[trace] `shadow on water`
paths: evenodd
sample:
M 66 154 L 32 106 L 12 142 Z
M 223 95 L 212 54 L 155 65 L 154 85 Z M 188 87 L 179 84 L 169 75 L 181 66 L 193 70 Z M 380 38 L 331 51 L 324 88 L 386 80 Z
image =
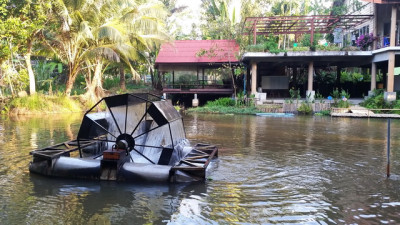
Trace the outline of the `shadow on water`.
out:
M 182 198 L 183 199 L 206 194 L 206 187 L 204 183 L 168 184 L 153 184 L 149 183 L 143 184 L 122 183 L 110 182 L 98 182 L 78 180 L 54 179 L 44 177 L 36 175 L 30 175 L 30 181 L 33 185 L 33 195 L 43 200 L 46 205 L 40 204 L 33 205 L 28 213 L 31 221 L 47 221 L 51 223 L 55 216 L 60 220 L 64 222 L 81 223 L 90 223 L 133 224 L 140 224 L 153 223 L 157 224 L 169 222 L 171 215 L 180 210 Z M 58 211 L 58 207 L 68 209 L 68 211 Z

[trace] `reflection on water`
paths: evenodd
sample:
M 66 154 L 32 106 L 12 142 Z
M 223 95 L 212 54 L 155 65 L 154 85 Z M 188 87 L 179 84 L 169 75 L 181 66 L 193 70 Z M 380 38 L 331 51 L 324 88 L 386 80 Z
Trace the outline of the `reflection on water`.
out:
M 28 165 L 30 160 L 29 151 L 75 138 L 81 119 L 81 115 L 57 116 L 38 118 L 1 118 L 0 123 L 0 224 L 166 224 L 227 224 L 238 223 L 261 224 L 296 224 L 300 223 L 315 224 L 380 224 L 400 222 L 400 164 L 399 141 L 400 121 L 392 120 L 392 159 L 391 166 L 393 174 L 390 179 L 385 179 L 386 157 L 386 120 L 340 119 L 325 117 L 272 118 L 250 116 L 190 115 L 185 117 L 185 127 L 188 138 L 194 143 L 199 142 L 213 143 L 220 146 L 219 160 L 213 163 L 207 184 L 136 184 L 53 179 L 29 174 Z

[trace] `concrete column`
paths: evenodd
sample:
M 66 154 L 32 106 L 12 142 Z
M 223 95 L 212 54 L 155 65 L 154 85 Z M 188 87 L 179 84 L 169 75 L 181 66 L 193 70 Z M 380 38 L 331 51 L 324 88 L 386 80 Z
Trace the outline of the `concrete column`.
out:
M 197 97 L 197 94 L 194 94 L 194 99 L 192 99 L 192 107 L 198 107 L 199 105 L 199 101 Z
M 390 47 L 394 47 L 395 45 L 396 29 L 397 12 L 397 7 L 394 3 L 392 6 L 391 18 L 391 22 L 390 39 Z
M 376 78 L 377 68 L 376 63 L 373 62 L 371 65 L 371 82 L 370 91 L 368 91 L 368 96 L 371 97 L 373 96 L 374 92 L 374 91 L 376 88 Z
M 313 89 L 313 78 L 314 70 L 314 66 L 313 62 L 310 62 L 308 68 L 308 88 L 306 92 L 307 97 L 310 101 L 314 100 L 315 92 Z
M 392 52 L 389 52 L 388 70 L 387 85 L 387 92 L 393 92 L 394 88 L 394 75 L 395 59 L 395 55 L 394 51 L 390 51 Z
M 256 62 L 252 62 L 251 65 L 251 94 L 254 94 L 254 96 L 257 92 L 257 64 Z
M 377 18 L 378 14 L 377 13 L 377 5 L 376 3 L 372 3 L 373 5 L 374 14 L 373 25 L 373 30 L 372 32 L 374 37 L 377 37 L 377 20 L 378 22 Z M 376 50 L 377 48 L 377 43 L 379 40 L 378 41 L 374 41 L 373 44 L 373 49 L 371 50 Z
M 389 102 L 392 101 L 396 100 L 396 93 L 392 90 L 394 90 L 394 76 L 395 58 L 395 54 L 393 51 L 389 52 L 388 69 L 387 86 L 387 90 L 384 94 L 384 99 Z M 390 39 L 390 47 L 395 47 L 396 27 L 397 9 L 396 5 L 393 5 L 392 8 L 391 22 Z

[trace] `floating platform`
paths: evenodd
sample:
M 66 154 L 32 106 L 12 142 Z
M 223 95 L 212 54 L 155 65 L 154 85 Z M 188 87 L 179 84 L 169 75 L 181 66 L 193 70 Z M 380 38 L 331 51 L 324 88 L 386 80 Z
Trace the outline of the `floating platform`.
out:
M 256 116 L 269 117 L 294 117 L 294 114 L 292 113 L 256 113 Z
M 52 177 L 57 177 L 111 181 L 150 182 L 175 182 L 204 181 L 206 177 L 206 170 L 212 160 L 218 156 L 218 149 L 215 145 L 203 144 L 198 144 L 191 146 L 185 135 L 182 117 L 169 102 L 161 100 L 157 101 L 151 100 L 152 95 L 134 94 L 127 94 L 104 98 L 85 114 L 79 131 L 77 139 L 36 150 L 31 152 L 32 158 L 29 168 L 30 172 Z M 100 112 L 94 110 L 97 106 L 105 107 L 106 111 Z

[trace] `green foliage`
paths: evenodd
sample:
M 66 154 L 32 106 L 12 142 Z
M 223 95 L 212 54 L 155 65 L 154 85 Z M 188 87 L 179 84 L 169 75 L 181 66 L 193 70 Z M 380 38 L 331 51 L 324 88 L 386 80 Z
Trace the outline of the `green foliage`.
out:
M 271 34 L 270 36 L 262 40 L 261 39 L 261 43 L 254 45 L 250 45 L 246 46 L 246 51 L 253 52 L 268 52 L 276 54 L 281 52 L 285 52 L 285 50 L 279 49 L 278 46 L 278 40 L 274 37 Z
M 337 105 L 338 108 L 349 108 L 350 107 L 350 103 L 348 101 L 340 100 Z
M 7 64 L 9 63 L 4 63 L 0 66 L 0 70 L 2 71 L 2 76 L 0 76 L 0 81 L 5 87 L 6 94 L 8 93 L 14 96 L 17 92 L 26 90 L 29 84 L 29 79 L 27 70 L 21 65 Z
M 257 44 L 255 45 L 250 45 L 246 46 L 246 51 L 249 52 L 264 52 L 265 50 L 265 48 L 264 44 Z
M 300 90 L 292 88 L 289 90 L 289 92 L 291 99 L 299 99 L 300 97 Z
M 330 116 L 331 111 L 329 110 L 321 110 L 320 112 L 316 113 L 315 114 L 315 115 L 324 116 Z
M 328 46 L 322 45 L 316 45 L 316 47 L 315 47 L 317 51 L 340 51 L 341 49 L 340 47 L 333 45 L 326 45 Z
M 299 113 L 300 114 L 308 115 L 312 114 L 312 108 L 311 104 L 310 104 L 306 102 L 302 102 L 300 106 L 297 110 Z
M 368 74 L 363 75 L 363 74 L 357 72 L 347 71 L 341 71 L 341 82 L 351 82 L 355 83 L 365 81 L 370 80 L 370 75 Z
M 289 49 L 289 51 L 299 52 L 300 51 L 310 51 L 310 47 L 304 46 L 299 46 L 295 47 L 291 48 L 293 49 Z
M 318 102 L 319 100 L 319 103 L 325 103 L 323 95 L 318 92 L 317 92 L 315 96 L 315 98 Z
M 105 78 L 103 82 L 103 86 L 104 88 L 109 90 L 110 89 L 115 87 L 119 87 L 119 81 L 120 81 L 119 77 L 116 77 L 109 76 L 105 77 Z
M 340 91 L 336 88 L 336 90 L 335 88 L 331 94 L 331 97 L 332 95 L 334 101 L 333 105 L 334 107 L 343 108 L 348 108 L 350 107 L 350 103 L 348 101 L 349 97 L 350 99 L 350 94 L 344 90 Z
M 322 37 L 322 35 L 318 33 L 314 34 L 314 36 L 313 42 L 311 45 L 311 38 L 310 40 L 311 35 L 309 34 L 304 34 L 300 42 L 302 46 L 306 47 L 310 47 L 312 49 L 310 50 L 315 50 L 316 45 L 317 47 L 318 42 Z
M 400 108 L 400 107 L 397 107 L 399 101 L 389 103 L 384 100 L 384 93 L 383 89 L 375 89 L 372 97 L 367 98 L 364 102 L 360 103 L 361 106 L 371 109 L 383 109 Z
M 292 88 L 290 89 L 289 90 L 290 99 L 289 100 L 285 100 L 286 102 L 291 104 L 292 103 L 294 102 L 294 98 L 295 99 L 299 100 L 300 98 L 300 90 L 299 90 Z
M 63 95 L 53 96 L 47 96 L 39 94 L 29 96 L 20 98 L 15 98 L 11 100 L 8 106 L 11 113 L 19 114 L 40 113 L 66 112 L 78 112 L 82 111 L 82 110 L 79 104 L 68 97 Z
M 226 97 L 224 98 L 220 98 L 213 101 L 208 101 L 206 104 L 207 107 L 224 107 L 235 106 L 235 101 L 231 98 Z
M 255 107 L 242 107 L 224 106 L 206 106 L 202 107 L 192 108 L 188 109 L 188 112 L 209 113 L 228 114 L 247 114 L 251 115 L 252 114 L 260 113 L 263 111 L 261 111 Z

